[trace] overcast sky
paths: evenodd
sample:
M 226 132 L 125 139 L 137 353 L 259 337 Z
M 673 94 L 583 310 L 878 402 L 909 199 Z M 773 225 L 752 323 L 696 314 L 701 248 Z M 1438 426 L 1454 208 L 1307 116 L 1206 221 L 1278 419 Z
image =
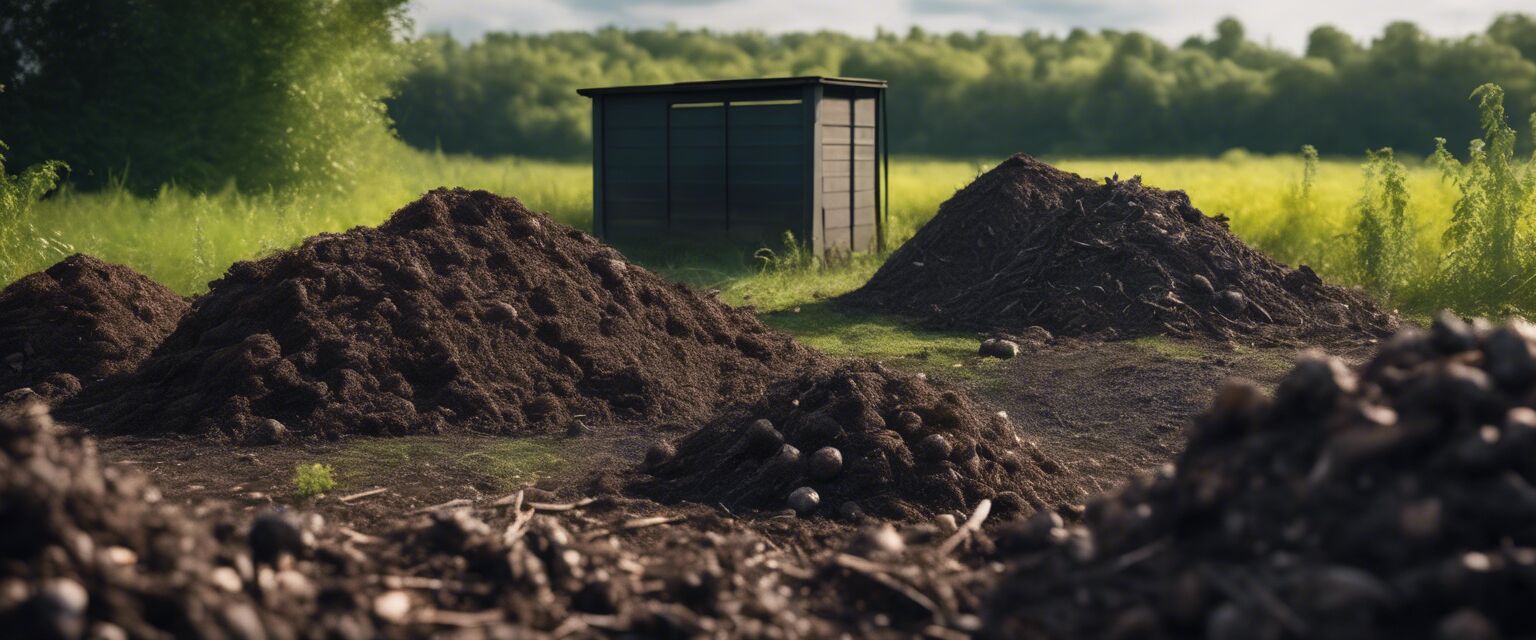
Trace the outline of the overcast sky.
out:
M 661 27 L 672 23 L 680 27 L 779 32 L 828 29 L 868 36 L 880 28 L 901 32 L 915 24 L 931 31 L 988 31 L 1014 34 L 1032 29 L 1062 34 L 1074 27 L 1142 30 L 1175 45 L 1190 35 L 1211 33 L 1218 18 L 1233 14 L 1245 24 L 1250 38 L 1298 52 L 1304 48 L 1307 33 L 1318 24 L 1331 23 L 1365 40 L 1380 33 L 1383 26 L 1395 20 L 1411 20 L 1435 35 L 1457 36 L 1484 30 L 1496 14 L 1520 10 L 1536 13 L 1536 0 L 1521 0 L 414 0 L 413 13 L 419 33 L 449 31 L 461 39 L 473 39 L 488 31 L 545 32 L 563 30 L 588 30 L 602 26 Z

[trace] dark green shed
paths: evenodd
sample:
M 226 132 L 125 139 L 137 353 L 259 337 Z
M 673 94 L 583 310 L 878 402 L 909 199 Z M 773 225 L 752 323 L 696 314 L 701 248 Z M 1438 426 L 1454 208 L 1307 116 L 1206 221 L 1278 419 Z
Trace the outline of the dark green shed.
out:
M 594 233 L 617 244 L 678 239 L 712 242 L 729 241 L 777 246 L 786 230 L 821 253 L 876 250 L 883 239 L 885 180 L 884 92 L 888 83 L 882 80 L 809 76 L 579 89 L 578 93 L 593 100 Z

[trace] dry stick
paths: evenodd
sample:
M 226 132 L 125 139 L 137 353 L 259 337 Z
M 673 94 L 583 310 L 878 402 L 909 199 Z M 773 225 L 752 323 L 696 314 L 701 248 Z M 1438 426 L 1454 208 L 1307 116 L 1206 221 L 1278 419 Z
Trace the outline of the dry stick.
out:
M 468 499 L 460 498 L 435 505 L 420 508 L 410 512 L 409 515 L 416 515 L 446 509 L 472 505 L 472 501 Z
M 387 488 L 381 487 L 356 493 L 338 498 L 341 503 L 348 503 L 381 494 L 387 492 Z
M 589 540 L 614 533 L 668 524 L 683 520 L 683 516 L 655 516 L 627 520 L 617 526 L 609 528 L 598 528 L 585 536 Z
M 562 504 L 554 503 L 528 502 L 526 506 L 538 511 L 549 512 L 563 512 L 575 510 L 593 504 L 598 498 L 588 497 L 575 502 Z
M 974 512 L 962 526 L 948 538 L 942 542 L 938 549 L 939 555 L 947 555 L 967 537 L 980 529 L 982 524 L 990 513 L 992 503 L 990 499 L 983 499 L 978 504 Z

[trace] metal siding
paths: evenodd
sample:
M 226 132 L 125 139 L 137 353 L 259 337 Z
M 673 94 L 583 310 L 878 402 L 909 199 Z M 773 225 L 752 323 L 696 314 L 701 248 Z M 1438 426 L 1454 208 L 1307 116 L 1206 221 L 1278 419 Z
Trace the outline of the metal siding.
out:
M 712 107 L 674 108 L 670 110 L 671 125 L 669 136 L 672 146 L 669 152 L 669 211 L 672 231 L 685 233 L 704 230 L 722 230 L 726 228 L 728 170 L 725 161 L 727 153 L 726 123 L 727 117 L 724 105 Z

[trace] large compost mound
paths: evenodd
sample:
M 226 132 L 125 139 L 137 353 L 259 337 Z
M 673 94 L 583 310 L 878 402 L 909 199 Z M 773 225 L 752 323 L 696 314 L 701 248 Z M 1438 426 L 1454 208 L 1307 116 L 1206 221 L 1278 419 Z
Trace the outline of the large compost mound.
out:
M 312 237 L 298 247 L 255 262 L 238 262 L 197 301 L 181 324 L 132 378 L 66 407 L 67 417 L 118 431 L 220 432 L 238 437 L 289 431 L 304 435 L 432 433 L 450 429 L 506 433 L 588 422 L 702 418 L 721 402 L 754 400 L 767 383 L 815 356 L 785 335 L 768 330 L 747 310 L 736 310 L 625 262 L 617 252 L 583 233 L 528 210 L 515 199 L 461 190 L 436 190 L 397 212 L 383 226 Z
M 966 515 L 983 499 L 993 500 L 993 512 L 1004 517 L 1062 506 L 1067 500 L 1062 467 L 1032 444 L 1020 440 L 1004 414 L 982 412 L 963 394 L 931 383 L 920 376 L 896 373 L 872 363 L 850 362 L 817 370 L 778 385 L 752 407 L 732 409 L 674 444 L 660 444 L 648 454 L 649 478 L 636 483 L 637 491 L 668 501 L 684 500 L 736 509 L 795 509 L 804 513 L 846 518 L 862 513 L 888 518 L 917 519 L 944 513 Z M 816 496 L 814 504 L 806 503 L 804 487 Z
M 1070 532 L 1043 520 L 1021 530 L 1015 545 L 1049 547 L 1019 562 L 994 599 L 990 635 L 1009 638 L 1150 637 L 1261 638 L 1514 638 L 1536 636 L 1531 604 L 1536 585 L 1536 330 L 1525 323 L 1472 327 L 1445 315 L 1427 332 L 1398 333 L 1357 375 L 1328 357 L 1304 358 L 1280 384 L 1272 400 L 1247 385 L 1228 386 L 1198 423 L 1174 472 L 1138 482 L 1087 510 L 1087 529 Z
M 525 503 L 520 493 L 481 509 L 460 508 L 409 515 L 375 537 L 309 514 L 271 510 L 249 517 L 230 504 L 201 503 L 191 511 L 169 505 L 139 471 L 101 465 L 92 440 L 56 433 L 45 409 L 34 404 L 25 411 L 0 415 L 0 624 L 10 638 L 219 638 L 632 637 L 907 638 L 923 633 L 948 637 L 974 625 L 978 591 L 994 572 L 969 572 L 947 551 L 935 551 L 936 531 L 914 532 L 910 546 L 891 529 L 848 547 L 797 549 L 703 509 L 657 517 L 654 504 L 609 497 L 565 506 Z
M 175 293 L 127 267 L 106 263 L 90 256 L 76 254 L 44 270 L 15 281 L 0 293 L 0 393 L 26 387 L 46 399 L 58 401 L 103 378 L 132 371 L 171 332 L 189 304 Z
M 1058 334 L 1127 337 L 1162 333 L 1230 338 L 1238 334 L 1283 341 L 1300 335 L 1341 336 L 1384 333 L 1395 322 L 1362 293 L 1324 284 L 1309 268 L 1290 269 L 1250 248 L 1230 233 L 1223 217 L 1209 217 L 1193 207 L 1184 193 L 1147 187 L 1137 178 L 1096 183 L 1021 154 L 1011 157 L 955 194 L 914 237 L 902 246 L 863 287 L 840 299 L 848 306 L 924 318 L 933 326 L 983 331 L 1018 331 L 1036 325 Z

